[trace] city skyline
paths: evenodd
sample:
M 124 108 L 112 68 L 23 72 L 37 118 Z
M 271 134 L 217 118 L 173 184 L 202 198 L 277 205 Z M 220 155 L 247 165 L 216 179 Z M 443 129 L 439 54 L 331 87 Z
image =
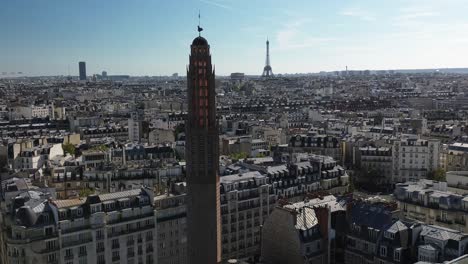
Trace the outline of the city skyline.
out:
M 201 24 L 205 29 L 204 34 L 216 47 L 212 50 L 218 55 L 215 62 L 220 76 L 239 71 L 260 76 L 265 60 L 264 42 L 269 37 L 271 48 L 271 63 L 276 73 L 300 73 L 341 70 L 348 66 L 350 70 L 406 69 L 467 67 L 461 55 L 467 52 L 468 39 L 462 35 L 468 28 L 468 20 L 464 15 L 463 0 L 440 1 L 436 0 L 387 1 L 376 4 L 369 0 L 355 1 L 328 1 L 324 3 L 310 3 L 306 1 L 285 2 L 275 1 L 250 3 L 246 1 L 214 0 L 189 1 L 183 4 L 153 1 L 130 3 L 126 1 L 77 1 L 65 2 L 52 0 L 45 2 L 26 1 L 1 3 L 0 13 L 6 42 L 0 43 L 0 57 L 4 58 L 0 64 L 0 72 L 22 72 L 27 76 L 50 75 L 77 75 L 76 62 L 86 60 L 89 76 L 105 70 L 112 74 L 125 74 L 141 76 L 171 75 L 176 72 L 182 75 L 186 65 L 185 59 L 187 54 L 184 44 L 189 42 L 198 22 L 198 11 L 201 10 Z

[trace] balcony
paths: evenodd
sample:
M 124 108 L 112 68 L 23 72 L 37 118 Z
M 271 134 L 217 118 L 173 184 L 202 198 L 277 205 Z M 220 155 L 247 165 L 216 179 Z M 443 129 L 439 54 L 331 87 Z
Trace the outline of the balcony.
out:
M 144 218 L 154 216 L 154 212 L 152 210 L 151 212 L 138 214 L 132 216 L 124 217 L 123 218 L 122 214 L 119 214 L 116 219 L 108 220 L 107 219 L 107 224 L 112 224 L 121 223 L 125 221 L 138 220 L 144 220 Z
M 94 240 L 90 237 L 87 238 L 86 238 L 75 240 L 63 240 L 63 247 L 77 246 L 78 245 L 92 242 Z
M 443 219 L 440 217 L 436 217 L 436 221 L 441 223 L 448 224 L 450 225 L 454 223 L 454 221 L 452 220 L 447 219 Z

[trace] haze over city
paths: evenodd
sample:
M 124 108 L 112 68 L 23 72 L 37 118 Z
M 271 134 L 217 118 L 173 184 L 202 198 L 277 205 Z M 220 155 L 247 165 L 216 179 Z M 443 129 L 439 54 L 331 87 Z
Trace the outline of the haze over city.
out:
M 3 36 L 0 45 L 0 72 L 21 72 L 25 75 L 76 75 L 76 61 L 87 61 L 89 73 L 99 73 L 104 69 L 113 74 L 127 74 L 137 76 L 169 75 L 175 72 L 185 75 L 186 57 L 186 44 L 195 30 L 200 9 L 204 34 L 213 45 L 212 51 L 218 55 L 214 60 L 218 74 L 227 75 L 231 72 L 240 71 L 253 75 L 261 74 L 258 69 L 264 65 L 264 42 L 268 36 L 271 43 L 271 59 L 277 73 L 301 73 L 342 70 L 347 66 L 351 69 L 360 70 L 408 69 L 466 67 L 465 55 L 468 51 L 468 40 L 465 34 L 468 30 L 467 6 L 464 0 L 407 0 L 385 1 L 361 0 L 343 1 L 339 0 L 325 1 L 257 1 L 235 0 L 165 1 L 84 0 L 63 1 L 59 0 L 43 1 L 26 0 L 22 1 L 1 1 L 0 6 L 0 28 Z

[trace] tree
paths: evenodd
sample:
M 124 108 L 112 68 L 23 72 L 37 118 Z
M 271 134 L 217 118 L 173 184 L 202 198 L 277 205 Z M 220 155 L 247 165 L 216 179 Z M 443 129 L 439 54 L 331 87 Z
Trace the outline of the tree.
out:
M 174 136 L 177 141 L 178 136 L 180 133 L 184 133 L 185 131 L 185 123 L 179 123 L 175 128 L 174 132 Z
M 374 117 L 374 125 L 381 125 L 382 123 L 382 121 L 384 117 L 382 113 L 381 112 L 377 112 L 379 113 Z
M 244 159 L 248 157 L 248 154 L 244 152 L 239 152 L 241 153 L 236 153 L 230 154 L 230 158 L 234 160 L 239 160 Z
M 429 172 L 428 171 L 427 177 L 428 179 L 436 181 L 446 181 L 446 174 L 445 170 L 439 167 L 437 168 Z
M 89 188 L 83 188 L 85 189 L 81 189 L 79 192 L 79 197 L 88 197 L 90 195 L 94 194 L 94 190 Z
M 66 155 L 67 153 L 73 156 L 76 154 L 76 149 L 74 145 L 69 143 L 65 143 L 67 144 L 63 144 L 62 147 Z

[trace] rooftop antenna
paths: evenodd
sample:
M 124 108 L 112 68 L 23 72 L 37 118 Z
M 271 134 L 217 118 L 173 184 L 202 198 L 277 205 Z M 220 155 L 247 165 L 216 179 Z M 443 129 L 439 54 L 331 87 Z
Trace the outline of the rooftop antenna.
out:
M 201 36 L 201 31 L 203 31 L 203 29 L 200 25 L 200 18 L 201 20 L 200 9 L 199 11 L 198 18 L 199 22 L 198 20 L 199 24 L 198 22 L 198 28 L 197 29 L 199 33 L 199 36 Z

